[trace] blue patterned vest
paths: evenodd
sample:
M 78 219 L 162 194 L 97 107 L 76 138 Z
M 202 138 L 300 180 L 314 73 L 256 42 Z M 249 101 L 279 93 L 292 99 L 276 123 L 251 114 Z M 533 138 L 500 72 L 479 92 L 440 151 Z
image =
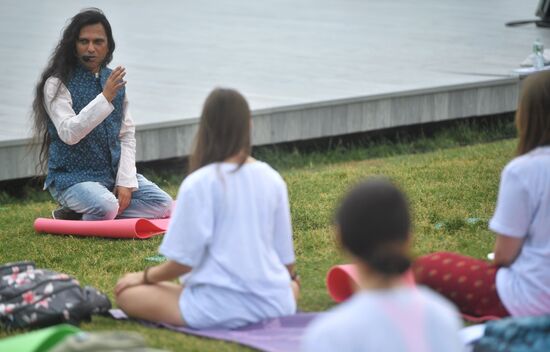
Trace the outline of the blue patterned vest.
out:
M 114 189 L 121 151 L 119 134 L 123 117 L 123 104 L 125 91 L 123 87 L 112 102 L 115 108 L 113 112 L 87 135 L 75 145 L 65 144 L 59 137 L 56 129 L 52 121 L 48 119 L 48 130 L 51 140 L 48 163 L 48 173 L 45 183 L 45 189 L 53 184 L 57 190 L 63 190 L 75 184 L 88 181 L 99 182 L 110 190 Z M 103 91 L 103 87 L 112 70 L 107 68 L 102 68 L 97 79 L 92 72 L 78 65 L 68 83 L 67 87 L 71 95 L 73 111 L 77 114 Z

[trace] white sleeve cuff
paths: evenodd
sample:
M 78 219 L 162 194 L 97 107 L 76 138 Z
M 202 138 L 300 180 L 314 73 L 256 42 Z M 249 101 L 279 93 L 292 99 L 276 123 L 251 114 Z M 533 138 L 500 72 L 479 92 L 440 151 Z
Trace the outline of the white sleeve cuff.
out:
M 526 234 L 523 230 L 504 225 L 498 222 L 497 222 L 494 218 L 490 220 L 489 225 L 489 229 L 495 233 L 505 236 L 517 238 L 522 238 L 526 236 Z

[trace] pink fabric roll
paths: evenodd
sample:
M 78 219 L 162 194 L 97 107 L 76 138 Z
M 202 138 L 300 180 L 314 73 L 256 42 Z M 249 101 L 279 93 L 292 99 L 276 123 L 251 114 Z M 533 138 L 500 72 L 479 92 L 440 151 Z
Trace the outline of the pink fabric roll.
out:
M 170 218 L 160 219 L 144 219 L 140 218 L 93 221 L 59 220 L 44 218 L 37 218 L 34 223 L 35 232 L 44 233 L 66 235 L 89 236 L 130 239 L 134 238 L 141 239 L 146 239 L 156 235 L 163 234 L 167 230 Z
M 326 284 L 328 292 L 332 299 L 336 302 L 341 302 L 352 296 L 354 292 L 359 285 L 359 277 L 356 265 L 354 264 L 345 264 L 341 265 L 337 265 L 332 267 L 327 274 L 326 279 Z M 415 286 L 414 277 L 412 271 L 408 270 L 403 276 L 403 279 L 406 284 L 411 286 Z

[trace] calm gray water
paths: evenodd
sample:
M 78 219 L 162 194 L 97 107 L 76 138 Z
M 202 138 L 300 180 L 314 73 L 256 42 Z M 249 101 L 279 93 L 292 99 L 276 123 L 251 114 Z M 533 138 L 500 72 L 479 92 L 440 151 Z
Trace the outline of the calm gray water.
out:
M 203 99 L 215 85 L 233 87 L 243 92 L 255 109 L 461 83 L 489 80 L 508 75 L 530 52 L 532 43 L 537 36 L 550 47 L 550 31 L 530 25 L 516 28 L 506 28 L 503 23 L 513 20 L 533 18 L 537 0 L 417 0 L 263 0 L 150 1 L 138 0 L 96 1 L 65 0 L 0 0 L 0 19 L 0 142 L 27 137 L 30 131 L 28 117 L 34 86 L 67 20 L 82 8 L 92 5 L 102 8 L 111 21 L 117 46 L 113 65 L 121 64 L 127 67 L 128 90 L 133 116 L 139 125 L 199 116 Z

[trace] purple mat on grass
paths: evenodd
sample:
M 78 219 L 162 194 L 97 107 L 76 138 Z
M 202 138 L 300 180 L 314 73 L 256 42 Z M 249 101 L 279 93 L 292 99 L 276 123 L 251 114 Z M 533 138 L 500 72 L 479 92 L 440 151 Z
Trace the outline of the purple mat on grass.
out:
M 144 322 L 146 325 L 154 327 L 163 327 L 175 331 L 196 336 L 233 342 L 263 351 L 272 352 L 286 352 L 299 351 L 302 337 L 306 327 L 311 321 L 322 313 L 299 313 L 295 315 L 272 319 L 233 330 L 222 329 L 200 330 L 166 324 L 156 324 Z M 122 311 L 113 309 L 110 314 L 116 319 L 125 319 L 126 317 Z

